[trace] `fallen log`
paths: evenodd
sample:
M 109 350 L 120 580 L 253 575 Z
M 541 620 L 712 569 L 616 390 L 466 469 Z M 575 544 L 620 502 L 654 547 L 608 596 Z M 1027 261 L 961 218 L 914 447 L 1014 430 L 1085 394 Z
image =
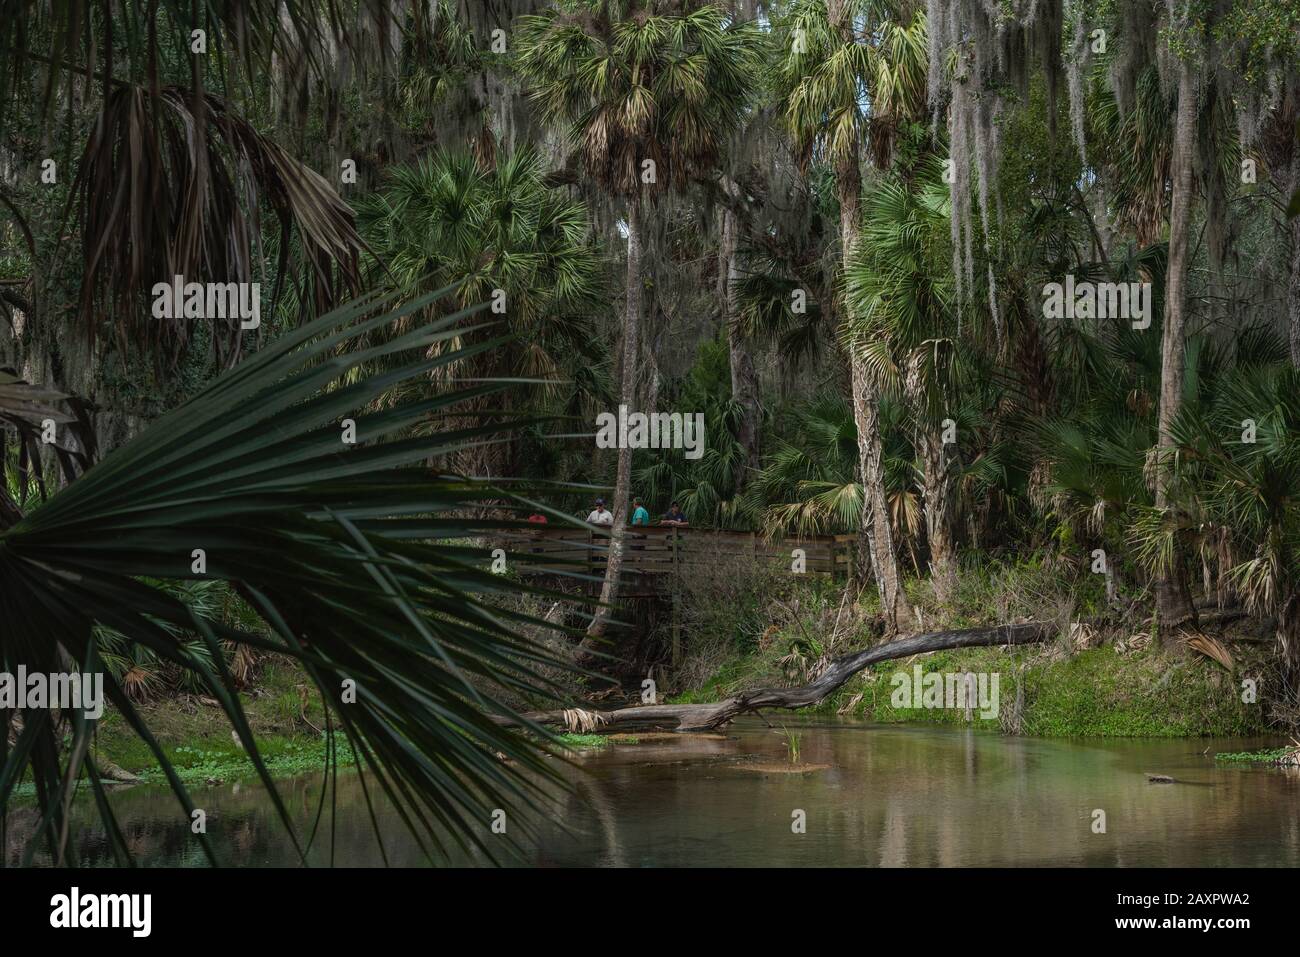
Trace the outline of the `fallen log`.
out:
M 715 730 L 745 713 L 756 713 L 761 709 L 797 709 L 815 705 L 833 693 L 864 668 L 877 662 L 942 650 L 977 646 L 1020 645 L 1045 642 L 1059 633 L 1059 624 L 1052 622 L 1025 623 L 927 633 L 901 638 L 832 660 L 824 672 L 812 683 L 790 688 L 766 688 L 750 691 L 720 702 L 691 704 L 642 705 L 607 711 L 584 711 L 588 729 L 602 732 L 635 729 L 652 729 L 682 732 L 699 732 Z M 572 722 L 574 709 L 527 713 L 524 718 L 539 725 L 566 727 Z M 501 716 L 498 721 L 503 724 L 516 724 Z

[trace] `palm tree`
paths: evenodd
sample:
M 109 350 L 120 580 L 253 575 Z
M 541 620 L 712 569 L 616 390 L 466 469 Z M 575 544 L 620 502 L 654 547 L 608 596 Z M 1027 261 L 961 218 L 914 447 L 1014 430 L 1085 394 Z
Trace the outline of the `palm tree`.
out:
M 738 487 L 742 489 L 760 465 L 760 434 L 762 415 L 758 379 L 740 301 L 740 272 L 738 263 L 741 219 L 733 205 L 739 202 L 740 188 L 728 179 L 725 183 L 727 199 L 723 209 L 718 263 L 722 323 L 728 338 L 730 377 L 730 394 L 740 413 L 736 437 L 744 452 L 745 460 L 738 474 Z
M 861 527 L 862 486 L 856 479 L 858 444 L 852 406 L 839 395 L 826 395 L 806 402 L 792 410 L 790 437 L 776 448 L 746 491 L 744 511 L 757 516 L 768 535 L 842 533 Z M 893 534 L 900 539 L 917 534 L 920 517 L 919 504 L 913 490 L 913 451 L 905 436 L 903 408 L 885 395 L 880 403 L 883 443 L 883 471 L 886 498 Z
M 361 412 L 383 390 L 405 379 L 418 379 L 463 357 L 428 350 L 463 335 L 468 309 L 419 325 L 381 346 L 361 347 L 368 333 L 432 306 L 447 288 L 391 308 L 399 294 L 375 292 L 270 343 L 0 534 L 0 668 L 12 673 L 20 662 L 32 672 L 105 672 L 105 695 L 156 757 L 186 814 L 194 810 L 188 793 L 127 691 L 104 664 L 105 652 L 121 653 L 123 638 L 168 662 L 220 703 L 292 834 L 288 815 L 247 724 L 220 646 L 223 641 L 292 657 L 310 677 L 355 753 L 361 774 L 372 776 L 425 850 L 436 854 L 453 845 L 485 848 L 491 809 L 536 796 L 529 775 L 552 776 L 537 746 L 493 719 L 518 717 L 501 702 L 505 691 L 548 697 L 553 688 L 533 675 L 536 665 L 559 666 L 541 648 L 518 636 L 491 605 L 492 594 L 511 587 L 490 572 L 481 550 L 453 543 L 484 531 L 484 523 L 462 517 L 465 503 L 484 496 L 535 508 L 478 481 L 431 473 L 417 464 L 487 437 L 484 428 L 466 427 L 409 439 L 411 427 L 444 417 L 449 409 L 493 385 L 441 393 L 368 415 Z M 29 770 L 43 817 L 26 859 L 42 844 L 56 863 L 69 862 L 67 802 L 85 777 L 118 860 L 130 857 L 89 748 L 95 725 L 79 711 L 0 711 L 0 809 Z M 254 631 L 214 617 L 162 582 L 230 582 L 261 621 Z M 388 354 L 405 360 L 384 376 L 353 381 L 355 369 Z M 340 421 L 353 417 L 358 442 L 342 444 Z M 206 834 L 195 837 L 215 863 Z
M 648 201 L 670 189 L 682 189 L 696 176 L 715 168 L 731 132 L 737 127 L 756 80 L 760 43 L 755 24 L 732 22 L 717 5 L 676 0 L 570 0 L 545 13 L 518 19 L 515 40 L 518 65 L 547 121 L 564 123 L 590 180 L 623 205 L 627 241 L 627 277 L 623 329 L 621 403 L 633 409 L 636 404 L 641 321 L 643 219 Z M 588 629 L 592 639 L 604 636 L 619 588 L 630 488 L 632 449 L 619 449 L 614 496 L 614 523 L 599 610 Z
M 869 0 L 796 0 L 779 27 L 784 55 L 778 66 L 777 84 L 787 123 L 804 158 L 817 154 L 833 167 L 840 212 L 840 264 L 848 264 L 858 237 L 862 149 L 867 144 L 878 160 L 888 158 L 898 121 L 923 109 L 925 98 L 925 16 L 918 11 L 908 25 L 898 24 L 893 3 Z M 908 611 L 884 494 L 878 396 L 856 343 L 848 343 L 850 379 L 859 446 L 859 465 L 866 503 L 859 535 L 859 554 L 870 556 L 888 629 L 895 632 Z
M 1193 167 L 1198 131 L 1198 71 L 1193 59 L 1202 55 L 1200 33 L 1207 28 L 1185 7 L 1182 23 L 1169 23 L 1169 35 L 1190 48 L 1174 51 L 1178 61 L 1178 101 L 1171 152 L 1171 196 L 1167 271 L 1161 353 L 1162 357 L 1156 483 L 1156 509 L 1170 512 L 1174 506 L 1173 429 L 1183 401 L 1188 291 L 1187 280 L 1192 209 L 1195 202 Z M 1161 641 L 1167 646 L 1175 645 L 1174 627 L 1195 616 L 1179 556 L 1162 567 L 1157 582 L 1157 612 L 1161 626 Z
M 725 341 L 720 338 L 702 344 L 694 367 L 684 383 L 672 383 L 676 388 L 669 400 L 674 406 L 700 411 L 704 415 L 705 433 L 710 438 L 699 460 L 642 453 L 643 463 L 633 469 L 637 487 L 654 508 L 678 501 L 693 523 L 735 527 L 754 524 L 741 490 L 751 478 L 748 450 L 743 438 L 747 412 L 733 397 L 731 385 L 735 367 L 732 362 L 734 339 L 728 334 Z
M 1300 687 L 1300 371 L 1279 362 L 1267 365 L 1236 365 L 1223 379 L 1209 408 L 1199 415 L 1184 415 L 1173 428 L 1182 452 L 1204 476 L 1197 484 L 1208 525 L 1223 532 L 1223 541 L 1214 543 L 1228 556 L 1226 574 L 1231 588 L 1254 614 L 1272 617 L 1285 676 L 1294 690 Z M 1259 420 L 1254 442 L 1237 441 L 1236 427 L 1245 419 Z M 1242 560 L 1232 562 L 1234 551 Z
M 862 507 L 862 487 L 856 480 L 857 452 L 856 432 L 851 407 L 838 396 L 826 396 L 808 402 L 793 412 L 795 438 L 780 444 L 773 452 L 746 492 L 755 512 L 762 515 L 764 528 L 770 534 L 784 533 L 809 534 L 851 531 L 859 527 Z
M 463 359 L 438 371 L 444 382 L 503 377 L 538 383 L 490 400 L 504 417 L 593 406 L 601 396 L 590 391 L 594 380 L 583 372 L 604 366 L 604 356 L 598 351 L 592 317 L 601 310 L 605 263 L 590 239 L 586 206 L 545 185 L 541 155 L 526 147 L 509 154 L 495 154 L 495 164 L 488 168 L 467 153 L 439 151 L 412 165 L 390 169 L 387 183 L 358 209 L 358 226 L 388 273 L 406 287 L 420 292 L 457 282 L 459 288 L 451 309 L 491 300 L 513 337 L 509 345 L 489 352 L 461 349 L 476 343 L 471 339 L 449 341 L 444 348 L 461 352 Z M 517 473 L 508 442 L 465 450 L 463 472 L 486 477 Z M 473 405 L 476 422 L 492 421 L 482 398 Z M 478 334 L 479 340 L 496 334 L 495 330 Z M 510 402 L 523 402 L 523 409 L 511 407 Z
M 946 321 L 954 304 L 948 244 L 949 196 L 932 161 L 916 183 L 909 184 L 896 176 L 874 184 L 864 211 L 862 234 L 844 274 L 852 340 L 859 343 L 865 370 L 877 391 L 901 394 L 911 419 L 924 506 L 932 583 L 937 600 L 945 604 L 952 599 L 957 585 L 956 520 L 958 465 L 953 437 L 945 435 L 944 420 L 950 420 L 957 381 L 953 369 L 960 361 L 960 351 Z

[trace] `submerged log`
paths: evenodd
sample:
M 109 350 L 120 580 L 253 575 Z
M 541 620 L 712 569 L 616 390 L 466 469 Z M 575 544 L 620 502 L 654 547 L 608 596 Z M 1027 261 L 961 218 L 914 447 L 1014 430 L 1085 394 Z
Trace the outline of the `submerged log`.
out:
M 798 687 L 757 689 L 719 702 L 691 704 L 642 705 L 607 711 L 584 712 L 592 729 L 600 732 L 650 728 L 683 732 L 714 731 L 743 714 L 765 709 L 797 709 L 816 705 L 837 690 L 862 669 L 877 662 L 935 651 L 977 646 L 1022 645 L 1047 641 L 1059 632 L 1059 624 L 1052 622 L 1024 623 L 919 634 L 897 639 L 832 660 L 826 670 L 813 682 Z M 523 717 L 539 725 L 568 727 L 574 709 L 561 710 L 529 713 Z M 503 724 L 518 723 L 505 718 L 497 718 Z

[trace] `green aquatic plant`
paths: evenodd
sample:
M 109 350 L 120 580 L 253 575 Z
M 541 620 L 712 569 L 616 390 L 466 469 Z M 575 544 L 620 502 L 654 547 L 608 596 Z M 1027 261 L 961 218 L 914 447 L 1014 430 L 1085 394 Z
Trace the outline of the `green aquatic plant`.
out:
M 795 764 L 799 763 L 800 757 L 800 746 L 801 736 L 794 732 L 784 725 L 782 725 L 781 734 L 784 739 L 784 743 L 787 749 L 787 753 L 790 763 Z

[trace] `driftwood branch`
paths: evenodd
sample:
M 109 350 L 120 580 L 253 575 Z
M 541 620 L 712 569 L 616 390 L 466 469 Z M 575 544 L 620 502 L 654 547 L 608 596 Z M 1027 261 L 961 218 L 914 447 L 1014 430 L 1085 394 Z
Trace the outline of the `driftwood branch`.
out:
M 757 689 L 720 702 L 692 704 L 635 706 L 609 711 L 592 711 L 599 731 L 620 731 L 632 729 L 655 729 L 682 732 L 699 732 L 715 730 L 743 714 L 765 708 L 796 709 L 816 705 L 837 690 L 862 669 L 877 662 L 942 650 L 977 646 L 1022 645 L 1047 641 L 1059 632 L 1059 624 L 1052 622 L 1025 623 L 920 634 L 894 640 L 834 660 L 814 682 L 798 687 Z M 564 710 L 529 713 L 525 718 L 538 724 L 552 726 L 568 726 Z M 502 724 L 515 723 L 501 717 Z

